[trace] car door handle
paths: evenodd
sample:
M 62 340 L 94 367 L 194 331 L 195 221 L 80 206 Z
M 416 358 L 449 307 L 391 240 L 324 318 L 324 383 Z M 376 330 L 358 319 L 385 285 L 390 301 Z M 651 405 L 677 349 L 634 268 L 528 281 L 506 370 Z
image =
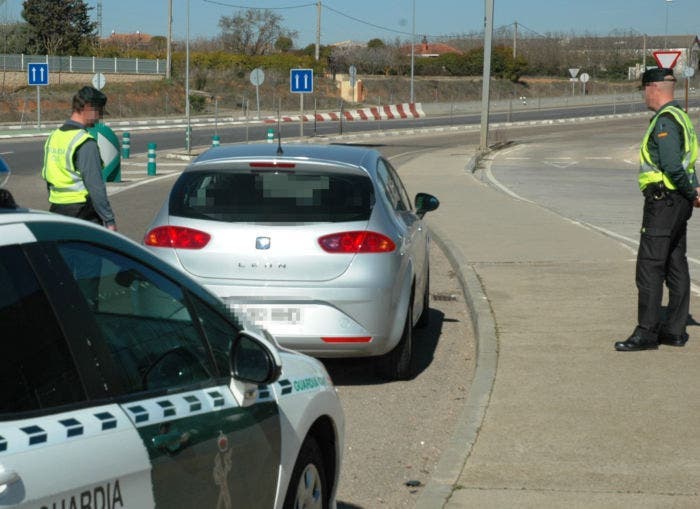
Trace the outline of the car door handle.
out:
M 0 487 L 6 486 L 14 483 L 20 480 L 20 476 L 14 471 L 5 471 L 0 473 Z

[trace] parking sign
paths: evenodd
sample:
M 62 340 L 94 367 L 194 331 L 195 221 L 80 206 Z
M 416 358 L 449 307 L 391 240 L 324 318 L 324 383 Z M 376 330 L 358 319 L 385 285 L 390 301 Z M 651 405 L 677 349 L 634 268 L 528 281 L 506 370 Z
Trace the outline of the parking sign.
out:
M 313 69 L 290 69 L 290 92 L 295 93 L 313 93 Z
M 49 68 L 48 63 L 28 63 L 28 85 L 48 85 L 49 81 Z

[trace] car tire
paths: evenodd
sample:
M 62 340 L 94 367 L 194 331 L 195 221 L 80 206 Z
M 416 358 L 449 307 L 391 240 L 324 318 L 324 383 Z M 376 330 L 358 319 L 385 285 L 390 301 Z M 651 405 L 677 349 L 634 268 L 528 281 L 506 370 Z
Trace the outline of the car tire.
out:
M 413 298 L 408 305 L 404 326 L 400 340 L 393 350 L 378 359 L 378 366 L 380 375 L 389 380 L 409 380 L 413 375 L 413 339 L 412 306 Z
M 418 319 L 416 323 L 416 328 L 424 328 L 428 326 L 430 320 L 429 316 L 430 314 L 429 310 L 430 292 L 430 273 L 428 268 L 426 277 L 426 281 L 425 290 L 423 298 L 423 308 L 421 314 Z
M 302 445 L 294 467 L 285 499 L 284 509 L 328 509 L 328 490 L 322 453 L 317 441 L 310 435 L 305 440 Z

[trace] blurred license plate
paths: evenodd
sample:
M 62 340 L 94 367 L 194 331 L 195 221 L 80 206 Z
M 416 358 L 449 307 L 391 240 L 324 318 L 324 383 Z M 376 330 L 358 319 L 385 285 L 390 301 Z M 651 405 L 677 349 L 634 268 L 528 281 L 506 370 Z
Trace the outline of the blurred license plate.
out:
M 286 324 L 297 325 L 302 323 L 302 311 L 300 307 L 276 306 L 259 306 L 251 305 L 235 304 L 230 306 L 234 312 L 245 317 L 246 319 L 259 326 L 269 326 L 273 324 Z

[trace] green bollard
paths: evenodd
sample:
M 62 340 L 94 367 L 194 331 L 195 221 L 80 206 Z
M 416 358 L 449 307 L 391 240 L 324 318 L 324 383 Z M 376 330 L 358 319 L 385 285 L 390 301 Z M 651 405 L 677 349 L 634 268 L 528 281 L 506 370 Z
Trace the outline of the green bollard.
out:
M 267 143 L 273 143 L 274 141 L 274 129 L 272 128 L 268 128 L 267 133 Z
M 130 133 L 128 132 L 124 132 L 122 138 L 122 158 L 127 159 L 130 157 Z
M 150 176 L 156 175 L 156 143 L 148 143 L 148 153 L 147 174 Z
M 212 138 L 212 147 L 216 147 L 220 146 L 220 138 L 218 135 L 214 135 Z

